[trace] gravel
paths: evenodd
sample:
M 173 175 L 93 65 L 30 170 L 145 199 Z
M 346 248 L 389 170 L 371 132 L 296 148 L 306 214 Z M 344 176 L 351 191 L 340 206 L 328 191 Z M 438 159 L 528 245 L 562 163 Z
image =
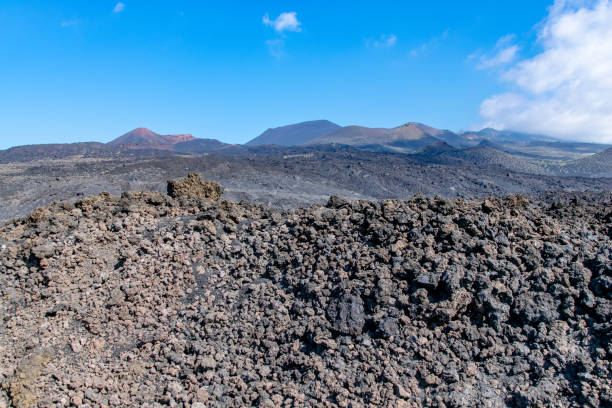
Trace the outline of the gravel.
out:
M 176 407 L 231 406 L 447 407 L 610 406 L 612 402 L 611 290 L 612 284 L 612 203 L 608 200 L 560 200 L 554 205 L 517 196 L 471 201 L 417 195 L 409 200 L 353 201 L 331 196 L 327 205 L 284 211 L 245 202 L 216 201 L 170 196 L 156 192 L 126 192 L 121 197 L 104 194 L 37 209 L 28 216 L 8 222 L 0 230 L 0 343 L 0 406 L 171 406 Z

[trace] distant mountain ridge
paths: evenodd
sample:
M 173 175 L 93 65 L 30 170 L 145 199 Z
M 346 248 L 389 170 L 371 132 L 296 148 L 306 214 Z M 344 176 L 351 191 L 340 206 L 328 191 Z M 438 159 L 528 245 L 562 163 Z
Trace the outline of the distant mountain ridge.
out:
M 394 128 L 372 128 L 361 126 L 346 126 L 326 135 L 311 140 L 306 144 L 310 145 L 336 143 L 363 148 L 370 150 L 383 150 L 401 152 L 413 152 L 430 144 L 442 141 L 456 146 L 459 145 L 458 141 L 463 140 L 457 135 L 450 131 L 433 128 L 423 124 L 415 122 L 409 122 L 405 124 Z
M 457 148 L 463 148 L 476 146 L 484 142 L 492 143 L 501 149 L 506 150 L 505 144 L 519 143 L 524 146 L 533 143 L 565 143 L 557 139 L 548 136 L 488 128 L 477 131 L 471 131 L 455 133 L 449 130 L 438 129 L 418 122 L 409 122 L 393 128 L 374 128 L 356 125 L 341 126 L 326 120 L 317 120 L 288 125 L 266 130 L 262 134 L 246 143 L 247 147 L 266 145 L 293 146 L 319 145 L 330 144 L 345 145 L 367 150 L 409 153 L 415 152 L 432 143 L 443 142 Z
M 609 145 L 561 141 L 550 137 L 488 128 L 477 131 L 457 133 L 432 127 L 416 122 L 409 122 L 393 128 L 374 128 L 353 125 L 343 127 L 327 120 L 316 120 L 269 129 L 244 145 L 224 143 L 216 139 L 200 139 L 188 134 L 161 135 L 147 128 L 137 128 L 105 144 L 96 142 L 84 143 L 20 146 L 0 151 L 0 163 L 29 161 L 43 159 L 61 159 L 73 157 L 91 158 L 114 157 L 155 156 L 170 154 L 203 154 L 260 155 L 280 154 L 287 149 L 295 154 L 317 150 L 357 149 L 377 152 L 410 154 L 412 160 L 422 163 L 457 164 L 490 166 L 526 173 L 571 176 L 600 177 L 612 177 L 612 149 Z
M 194 140 L 196 138 L 189 134 L 160 135 L 146 128 L 137 128 L 109 142 L 108 145 L 113 146 L 123 146 L 136 149 L 141 148 L 148 148 L 172 150 L 172 146 L 178 143 Z
M 196 138 L 190 134 L 181 134 L 163 135 L 156 133 L 149 129 L 145 128 L 137 128 L 111 141 L 106 145 L 116 148 L 134 150 L 148 149 L 153 151 L 157 150 L 181 153 L 190 153 L 199 154 L 217 152 L 221 152 L 229 154 L 239 153 L 245 150 L 244 146 L 233 144 L 228 144 L 215 139 L 204 139 Z
M 249 146 L 268 145 L 291 146 L 296 146 L 305 144 L 314 139 L 330 133 L 341 128 L 341 126 L 327 120 L 315 120 L 274 128 L 270 128 L 257 137 L 251 140 L 244 145 Z
M 77 156 L 88 157 L 97 157 L 111 155 L 115 149 L 106 144 L 95 142 L 80 142 L 78 143 L 52 144 L 42 144 L 17 146 L 4 150 L 0 150 L 0 163 L 19 162 L 23 162 L 37 160 L 54 160 Z

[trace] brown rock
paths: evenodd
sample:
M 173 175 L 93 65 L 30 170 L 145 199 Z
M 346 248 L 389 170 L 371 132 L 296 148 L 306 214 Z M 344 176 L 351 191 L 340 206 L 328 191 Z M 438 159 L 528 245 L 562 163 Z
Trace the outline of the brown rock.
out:
M 99 337 L 92 340 L 89 344 L 89 349 L 92 354 L 93 354 L 97 353 L 103 349 L 105 345 L 105 341 L 104 338 Z
M 49 351 L 42 351 L 25 360 L 17 369 L 13 378 L 9 382 L 9 395 L 14 407 L 19 408 L 23 407 L 26 408 L 33 406 L 37 403 L 38 397 L 37 392 L 38 380 L 41 375 L 43 370 L 52 359 L 52 353 Z
M 435 385 L 440 383 L 440 378 L 434 375 L 434 374 L 430 374 L 425 377 L 425 383 L 429 385 Z
M 167 191 L 168 195 L 174 198 L 185 198 L 206 199 L 215 201 L 219 199 L 223 191 L 221 187 L 218 183 L 210 181 L 203 182 L 200 174 L 196 173 L 190 173 L 186 178 L 178 180 L 169 180 L 167 184 Z

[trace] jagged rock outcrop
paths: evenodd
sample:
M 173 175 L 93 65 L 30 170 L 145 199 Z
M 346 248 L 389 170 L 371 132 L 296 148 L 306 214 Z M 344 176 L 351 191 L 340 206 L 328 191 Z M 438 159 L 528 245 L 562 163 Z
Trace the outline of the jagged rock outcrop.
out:
M 209 181 L 203 182 L 200 174 L 196 173 L 190 173 L 186 178 L 177 180 L 169 180 L 167 184 L 167 191 L 168 195 L 174 198 L 184 198 L 218 200 L 222 194 L 222 188 L 218 183 Z
M 416 196 L 409 201 L 349 201 L 333 196 L 327 205 L 283 212 L 245 202 L 173 197 L 159 193 L 135 192 L 118 197 L 102 194 L 73 203 L 59 202 L 0 228 L 0 400 L 21 407 L 26 399 L 31 406 L 216 406 L 396 406 L 400 407 L 527 406 L 611 406 L 612 236 L 610 201 L 562 200 L 554 205 L 530 203 L 521 197 L 473 202 Z

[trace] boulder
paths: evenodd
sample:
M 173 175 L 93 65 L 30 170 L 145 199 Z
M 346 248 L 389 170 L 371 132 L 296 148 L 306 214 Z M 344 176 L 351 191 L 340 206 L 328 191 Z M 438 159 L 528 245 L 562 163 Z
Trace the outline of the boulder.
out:
M 169 180 L 167 184 L 167 194 L 174 198 L 182 198 L 203 199 L 217 201 L 221 196 L 223 192 L 222 188 L 218 183 L 210 181 L 203 182 L 200 174 L 196 173 L 190 173 L 186 178 L 177 180 Z

